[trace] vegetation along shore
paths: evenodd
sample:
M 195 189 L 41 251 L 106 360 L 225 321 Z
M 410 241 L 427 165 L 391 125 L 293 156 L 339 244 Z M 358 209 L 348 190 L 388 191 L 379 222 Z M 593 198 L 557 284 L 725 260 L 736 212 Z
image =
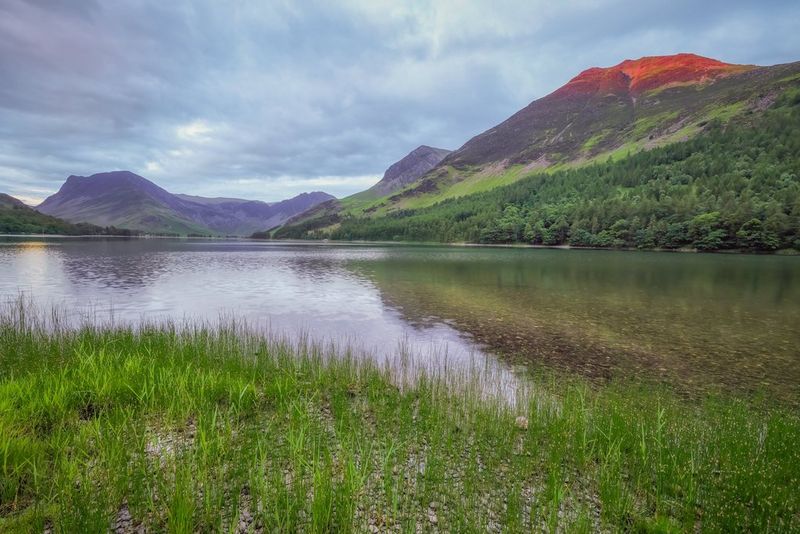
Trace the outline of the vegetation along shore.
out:
M 800 529 L 800 503 L 795 489 L 800 485 L 800 421 L 795 410 L 722 394 L 687 401 L 667 390 L 629 383 L 590 384 L 582 379 L 542 372 L 523 377 L 512 393 L 498 377 L 477 365 L 459 372 L 418 372 L 408 381 L 413 355 L 382 366 L 349 350 L 260 334 L 233 320 L 215 326 L 166 323 L 135 327 L 108 325 L 67 326 L 63 317 L 15 300 L 2 310 L 0 322 L 0 530 L 10 532 L 189 531 L 382 531 L 528 531 L 532 529 L 571 532 L 635 530 L 648 532 L 711 531 L 790 531 Z

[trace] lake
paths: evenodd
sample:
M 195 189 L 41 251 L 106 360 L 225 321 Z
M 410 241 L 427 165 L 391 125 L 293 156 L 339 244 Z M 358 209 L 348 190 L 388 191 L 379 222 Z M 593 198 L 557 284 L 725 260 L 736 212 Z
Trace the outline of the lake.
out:
M 0 237 L 0 295 L 5 301 L 25 294 L 40 304 L 64 307 L 78 320 L 89 317 L 127 321 L 174 319 L 213 320 L 234 315 L 256 326 L 291 335 L 306 334 L 318 340 L 352 344 L 381 356 L 391 356 L 403 347 L 419 354 L 443 354 L 458 359 L 478 354 L 508 368 L 545 366 L 578 373 L 599 381 L 631 376 L 666 382 L 688 393 L 716 388 L 765 393 L 794 402 L 800 397 L 800 258 L 791 257 L 507 248 L 289 243 L 235 240 L 103 239 Z

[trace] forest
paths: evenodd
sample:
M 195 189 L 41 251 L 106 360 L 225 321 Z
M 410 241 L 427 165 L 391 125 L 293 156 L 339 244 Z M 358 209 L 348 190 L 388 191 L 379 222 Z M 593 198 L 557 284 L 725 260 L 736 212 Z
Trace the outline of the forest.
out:
M 704 126 L 704 133 L 694 139 L 571 170 L 536 174 L 492 191 L 444 201 L 428 208 L 402 211 L 378 218 L 343 216 L 331 232 L 304 226 L 280 228 L 273 237 L 328 237 L 333 239 L 535 244 L 617 248 L 773 251 L 800 247 L 800 90 L 784 94 L 771 108 L 761 113 L 752 112 L 732 123 L 712 122 Z

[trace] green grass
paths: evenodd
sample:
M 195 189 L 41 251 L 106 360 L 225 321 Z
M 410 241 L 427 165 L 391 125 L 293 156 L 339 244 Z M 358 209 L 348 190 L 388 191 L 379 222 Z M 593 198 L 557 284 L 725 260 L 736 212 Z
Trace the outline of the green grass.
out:
M 800 421 L 795 413 L 724 397 L 688 402 L 669 392 L 628 383 L 593 386 L 579 379 L 540 372 L 525 378 L 514 404 L 496 393 L 502 387 L 497 376 L 477 368 L 444 374 L 413 372 L 415 359 L 401 354 L 386 367 L 304 339 L 290 340 L 260 335 L 233 319 L 218 326 L 162 324 L 127 327 L 108 325 L 68 328 L 59 313 L 43 313 L 16 301 L 0 312 L 0 532 L 103 532 L 114 526 L 173 532 L 208 531 L 418 531 L 484 532 L 629 530 L 646 532 L 717 531 L 788 531 L 800 529 L 800 505 L 795 491 L 800 483 Z M 527 418 L 527 428 L 519 428 L 517 417 Z
M 672 123 L 679 115 L 679 111 L 670 111 L 638 118 L 633 125 L 633 130 L 630 135 L 631 140 L 637 140 L 647 136 L 650 132 L 663 125 Z
M 419 181 L 410 184 L 400 190 L 381 197 L 376 197 L 369 191 L 365 191 L 352 195 L 341 200 L 341 212 L 346 215 L 357 216 L 381 216 L 400 209 L 417 209 L 430 206 L 447 199 L 460 197 L 489 190 L 513 183 L 534 172 L 530 170 L 526 171 L 524 165 L 515 165 L 507 168 L 499 169 L 495 172 L 489 172 L 472 169 L 468 169 L 460 171 L 450 166 L 446 167 L 446 176 L 439 180 L 440 187 L 445 186 L 440 191 L 402 197 L 396 197 L 404 192 L 413 190 L 420 185 Z
M 648 140 L 647 134 L 660 125 L 672 123 L 679 116 L 678 112 L 666 112 L 639 119 L 635 122 L 628 141 L 616 148 L 596 154 L 590 158 L 567 166 L 571 168 L 579 168 L 595 162 L 602 162 L 607 160 L 618 161 L 629 156 L 656 146 L 661 146 L 687 140 L 698 134 L 703 129 L 699 124 L 715 120 L 726 122 L 741 114 L 747 109 L 744 101 L 731 104 L 715 107 L 711 107 L 699 114 L 679 129 L 667 135 L 663 135 L 653 140 Z M 596 140 L 592 145 L 596 144 Z
M 747 110 L 746 102 L 737 102 L 732 104 L 724 105 L 712 108 L 705 113 L 704 118 L 708 121 L 716 119 L 721 121 L 726 122 L 738 115 L 740 115 Z
M 430 206 L 447 199 L 461 197 L 482 192 L 513 183 L 532 173 L 532 171 L 526 171 L 524 165 L 515 165 L 495 172 L 479 171 L 459 171 L 451 167 L 447 169 L 450 180 L 453 184 L 441 191 L 412 197 L 399 201 L 394 209 L 417 209 Z M 461 174 L 459 180 L 454 177 Z
M 598 133 L 594 134 L 583 144 L 582 149 L 585 152 L 591 152 L 594 147 L 605 137 L 611 132 L 607 128 Z

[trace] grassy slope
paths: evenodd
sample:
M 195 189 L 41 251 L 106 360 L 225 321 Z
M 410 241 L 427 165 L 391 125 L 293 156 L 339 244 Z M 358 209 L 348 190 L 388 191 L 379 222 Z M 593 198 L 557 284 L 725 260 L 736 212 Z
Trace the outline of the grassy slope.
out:
M 725 123 L 744 114 L 749 109 L 743 101 L 730 104 L 711 105 L 691 117 L 682 117 L 680 121 L 678 112 L 666 112 L 643 116 L 635 121 L 629 130 L 615 142 L 614 148 L 597 151 L 598 140 L 603 138 L 603 132 L 588 140 L 589 147 L 578 157 L 549 165 L 545 168 L 532 169 L 522 165 L 516 165 L 500 169 L 460 170 L 449 168 L 447 173 L 453 178 L 437 192 L 421 195 L 410 195 L 406 198 L 395 202 L 389 202 L 374 214 L 381 215 L 404 209 L 417 209 L 431 206 L 443 200 L 460 197 L 482 192 L 513 183 L 527 177 L 544 172 L 551 173 L 568 169 L 577 169 L 599 162 L 610 160 L 615 161 L 643 151 L 690 139 L 703 131 L 703 125 L 715 120 Z M 418 184 L 412 184 L 406 188 L 407 192 L 413 190 Z M 651 139 L 649 137 L 653 131 L 659 131 L 658 136 Z M 675 126 L 664 128 L 664 122 Z
M 267 531 L 366 531 L 372 526 L 381 531 L 528 531 L 533 527 L 576 532 L 606 530 L 678 531 L 788 531 L 800 528 L 800 507 L 795 490 L 800 482 L 800 422 L 796 413 L 720 398 L 692 405 L 669 393 L 620 384 L 593 390 L 583 382 L 560 377 L 531 377 L 534 393 L 522 394 L 517 408 L 480 396 L 474 378 L 427 378 L 403 390 L 393 386 L 398 374 L 347 358 L 328 359 L 318 346 L 258 338 L 234 326 L 218 330 L 154 326 L 135 331 L 124 328 L 46 329 L 28 309 L 11 307 L 0 315 L 0 530 L 11 532 L 41 531 L 46 527 L 65 532 L 104 531 L 112 526 L 176 532 L 260 529 Z M 528 429 L 517 427 L 517 416 L 527 417 Z
M 163 233 L 183 235 L 198 235 L 213 236 L 220 235 L 220 233 L 193 222 L 186 219 L 176 217 L 167 210 L 160 210 L 143 216 L 133 217 L 123 220 L 121 224 L 128 224 L 158 233 Z
M 19 207 L 8 207 L 0 206 L 0 233 L 53 233 L 74 234 L 77 230 L 76 226 L 57 218 L 44 215 L 30 209 Z
M 497 223 L 506 207 L 513 204 L 523 212 L 520 229 L 527 223 L 549 224 L 563 216 L 567 225 L 596 225 L 592 232 L 608 232 L 617 219 L 644 221 L 645 225 L 683 224 L 691 226 L 692 217 L 717 210 L 726 222 L 725 242 L 716 248 L 731 248 L 741 225 L 750 218 L 766 219 L 775 232 L 787 233 L 778 247 L 793 247 L 797 213 L 793 198 L 797 173 L 797 160 L 794 144 L 800 88 L 786 92 L 765 112 L 734 115 L 735 108 L 718 109 L 717 118 L 735 116 L 727 121 L 717 120 L 709 123 L 704 134 L 685 141 L 620 158 L 610 157 L 594 165 L 557 172 L 539 172 L 486 192 L 451 198 L 434 206 L 376 217 L 340 216 L 336 226 L 328 226 L 327 233 L 317 231 L 309 235 L 349 239 L 443 241 L 480 241 L 482 231 Z M 276 231 L 276 237 L 305 237 L 304 230 L 315 231 L 312 219 L 305 227 L 286 227 Z M 692 243 L 692 239 L 669 242 L 662 239 L 649 245 L 641 240 L 627 246 L 674 248 Z M 584 245 L 588 242 L 569 242 L 574 245 Z M 599 246 L 619 246 L 602 242 Z M 748 249 L 747 243 L 736 246 Z
M 651 91 L 639 97 L 634 107 L 633 119 L 620 129 L 619 118 L 612 110 L 598 122 L 592 123 L 590 130 L 569 133 L 576 138 L 585 140 L 579 149 L 564 153 L 548 154 L 544 169 L 539 164 L 527 169 L 518 165 L 494 170 L 492 165 L 479 169 L 452 169 L 449 173 L 458 175 L 458 179 L 447 182 L 437 191 L 408 196 L 387 207 L 385 212 L 404 209 L 415 209 L 430 206 L 442 200 L 489 190 L 495 187 L 508 184 L 535 173 L 548 172 L 580 167 L 610 158 L 616 160 L 637 152 L 689 139 L 703 131 L 703 126 L 713 120 L 725 122 L 752 111 L 761 111 L 765 103 L 774 98 L 788 87 L 796 87 L 798 80 L 796 73 L 800 64 L 775 67 L 759 78 L 748 79 L 749 74 L 720 80 L 712 84 L 690 84 Z M 418 187 L 418 183 L 408 186 L 409 193 Z M 462 188 L 460 181 L 468 182 Z M 793 74 L 783 76 L 786 71 Z M 490 182 L 483 186 L 482 181 Z
M 15 206 L 0 205 L 0 233 L 36 233 L 70 235 L 102 234 L 109 233 L 101 226 L 83 222 L 72 223 L 63 219 L 43 214 L 31 208 Z M 186 235 L 190 234 L 211 235 L 218 234 L 204 227 L 185 220 L 176 218 L 167 210 L 156 211 L 150 210 L 127 217 L 119 218 L 113 222 L 116 229 L 136 229 L 132 233 L 145 232 L 170 235 Z
M 145 231 L 160 233 L 186 235 L 190 234 L 209 235 L 217 235 L 218 233 L 179 215 L 168 208 L 155 203 L 148 199 L 135 198 L 133 201 L 115 198 L 111 200 L 105 199 L 88 209 L 84 209 L 82 213 L 88 220 L 113 221 L 115 225 L 122 227 L 139 228 Z
M 93 225 L 76 225 L 55 217 L 43 214 L 31 208 L 8 201 L 0 198 L 0 233 L 37 233 L 71 235 L 106 233 L 104 229 Z
M 458 169 L 450 167 L 436 169 L 418 181 L 391 195 L 376 198 L 360 193 L 342 200 L 339 208 L 325 212 L 326 217 L 335 212 L 340 217 L 382 216 L 396 211 L 428 207 L 444 200 L 487 191 L 533 175 L 583 167 L 598 162 L 621 159 L 638 152 L 690 139 L 702 132 L 706 124 L 716 120 L 724 123 L 754 111 L 759 113 L 766 103 L 788 87 L 797 87 L 800 77 L 796 72 L 800 64 L 775 67 L 761 78 L 742 80 L 738 78 L 725 79 L 709 85 L 692 84 L 655 90 L 643 95 L 635 107 L 633 120 L 621 129 L 617 125 L 619 118 L 612 113 L 593 125 L 590 131 L 575 133 L 577 139 L 584 139 L 577 149 L 567 154 L 549 154 L 547 161 L 526 166 L 494 164 L 479 168 Z M 318 228 L 330 230 L 335 228 L 324 218 L 320 218 Z M 310 229 L 316 225 L 304 221 Z M 434 183 L 435 187 L 429 187 L 426 181 Z

